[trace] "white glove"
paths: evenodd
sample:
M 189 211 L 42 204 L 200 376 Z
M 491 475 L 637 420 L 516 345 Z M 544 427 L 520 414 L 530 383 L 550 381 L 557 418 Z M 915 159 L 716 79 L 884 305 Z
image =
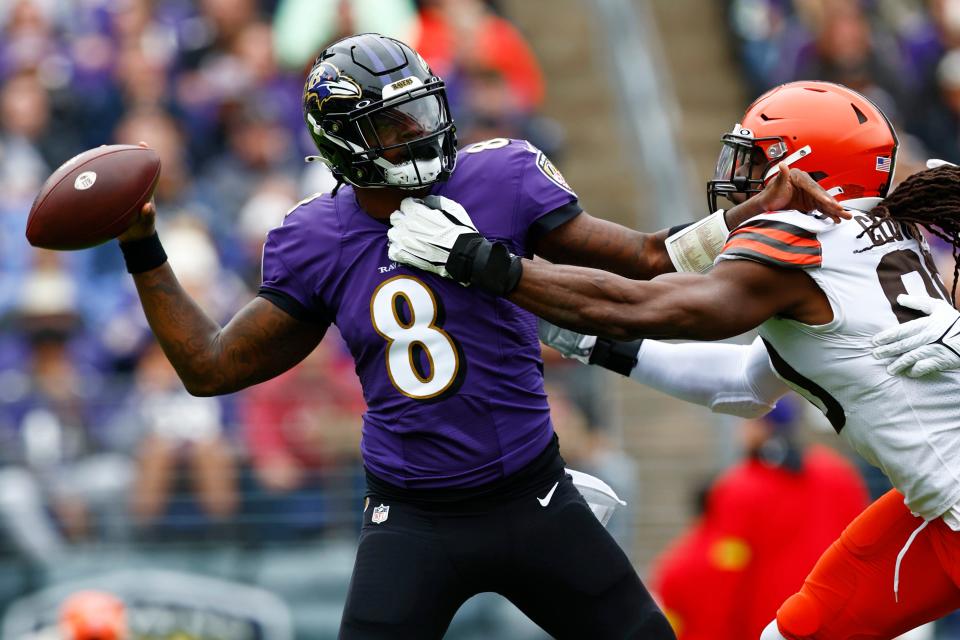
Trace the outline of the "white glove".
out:
M 418 268 L 445 277 L 450 277 L 446 265 L 451 249 L 458 238 L 464 234 L 478 234 L 477 229 L 462 205 L 445 197 L 431 195 L 421 199 L 409 197 L 402 200 L 399 211 L 392 212 L 390 219 L 392 227 L 388 232 L 388 256 L 390 260 Z
M 589 359 L 597 340 L 596 336 L 580 334 L 571 330 L 563 329 L 541 318 L 538 318 L 538 332 L 541 342 L 559 351 L 564 358 L 572 358 L 589 365 Z
M 897 357 L 886 369 L 892 375 L 904 373 L 910 377 L 916 378 L 935 372 L 960 368 L 960 313 L 947 301 L 937 298 L 900 294 L 896 301 L 902 306 L 920 311 L 929 315 L 905 323 L 880 333 L 873 337 L 873 344 L 877 346 L 873 351 L 874 357 L 884 360 Z

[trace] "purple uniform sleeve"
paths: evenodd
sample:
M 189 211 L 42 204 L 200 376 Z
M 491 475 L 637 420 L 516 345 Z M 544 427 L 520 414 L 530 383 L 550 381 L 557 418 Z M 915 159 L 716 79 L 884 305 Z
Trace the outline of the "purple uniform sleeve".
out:
M 582 212 L 576 194 L 568 184 L 561 173 L 543 152 L 527 143 L 526 152 L 520 156 L 523 163 L 517 217 L 518 227 L 528 229 L 528 242 L 537 238 L 553 230 Z
M 262 283 L 257 295 L 266 299 L 299 320 L 327 325 L 331 323 L 331 313 L 316 301 L 315 297 L 296 275 L 296 271 L 288 266 L 285 256 L 295 256 L 297 253 L 292 245 L 296 240 L 296 235 L 291 227 L 281 226 L 270 231 L 263 249 L 262 264 Z

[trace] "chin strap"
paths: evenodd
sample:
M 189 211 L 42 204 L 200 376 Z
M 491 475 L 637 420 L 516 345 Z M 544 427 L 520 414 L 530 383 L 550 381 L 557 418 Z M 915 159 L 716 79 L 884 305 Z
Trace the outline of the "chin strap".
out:
M 336 184 L 331 193 L 331 197 L 335 197 L 340 187 L 345 183 L 341 176 L 331 170 L 336 181 Z M 306 163 L 321 162 L 330 167 L 330 166 L 324 159 L 324 158 L 318 155 L 309 155 L 304 158 Z

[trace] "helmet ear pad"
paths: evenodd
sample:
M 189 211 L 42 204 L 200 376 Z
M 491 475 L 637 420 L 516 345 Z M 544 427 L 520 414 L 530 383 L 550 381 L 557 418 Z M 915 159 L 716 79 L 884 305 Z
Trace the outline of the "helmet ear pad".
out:
M 433 74 L 421 56 L 401 42 L 375 34 L 362 34 L 338 41 L 322 52 L 308 75 L 304 91 L 304 116 L 320 157 L 338 180 L 360 187 L 386 187 L 418 189 L 448 178 L 454 168 L 456 159 L 456 136 L 443 81 Z M 420 134 L 383 136 L 385 123 L 393 124 L 395 128 L 420 129 Z

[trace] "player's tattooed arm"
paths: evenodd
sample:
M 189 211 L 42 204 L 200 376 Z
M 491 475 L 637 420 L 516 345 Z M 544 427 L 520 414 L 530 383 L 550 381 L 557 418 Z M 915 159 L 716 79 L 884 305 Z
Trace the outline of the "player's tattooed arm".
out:
M 627 278 L 646 280 L 675 270 L 666 248 L 667 229 L 651 234 L 639 232 L 611 222 L 582 213 L 534 242 L 533 252 L 553 262 L 594 268 L 612 272 Z M 731 230 L 748 219 L 767 211 L 795 209 L 807 212 L 818 211 L 836 220 L 851 216 L 805 172 L 782 166 L 780 174 L 759 194 L 727 211 L 725 215 L 727 226 Z
M 602 271 L 524 260 L 521 280 L 509 297 L 511 301 L 560 326 L 617 340 L 631 340 L 648 337 L 714 340 L 731 337 L 752 329 L 773 315 L 783 315 L 814 324 L 829 322 L 832 317 L 828 303 L 824 316 L 822 294 L 808 275 L 799 270 L 780 269 L 742 260 L 723 262 L 706 275 L 681 273 L 664 275 L 647 282 L 638 282 Z
M 297 320 L 265 299 L 256 298 L 241 309 L 223 329 L 204 312 L 179 284 L 169 264 L 165 263 L 158 268 L 133 276 L 148 321 L 162 348 L 190 394 L 207 396 L 229 393 L 271 378 L 287 370 L 305 358 L 317 345 L 324 335 L 325 327 Z
M 294 366 L 309 354 L 321 340 L 325 332 L 325 327 L 297 320 L 265 299 L 257 298 L 249 303 L 223 328 L 203 311 L 181 286 L 167 262 L 158 267 L 133 276 L 147 320 L 164 352 L 190 393 L 205 396 L 229 393 L 271 378 Z M 152 201 L 145 205 L 133 225 L 118 238 L 121 243 L 141 240 L 155 233 L 156 208 Z

